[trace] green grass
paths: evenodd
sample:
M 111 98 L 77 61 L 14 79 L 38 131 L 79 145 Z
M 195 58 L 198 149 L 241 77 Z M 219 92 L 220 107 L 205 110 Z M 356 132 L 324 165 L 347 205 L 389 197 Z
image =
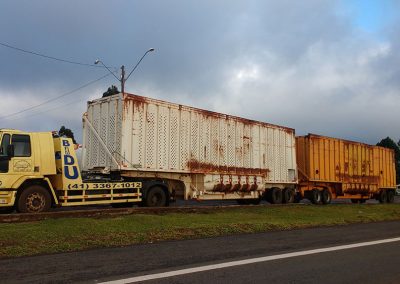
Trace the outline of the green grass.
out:
M 116 247 L 142 243 L 149 243 L 166 240 L 177 240 L 210 237 L 243 233 L 263 232 L 271 230 L 285 230 L 317 226 L 341 225 L 353 223 L 396 220 L 400 220 L 400 205 L 396 204 L 384 205 L 337 205 L 321 206 L 301 205 L 277 207 L 267 206 L 258 206 L 247 208 L 233 208 L 195 213 L 172 213 L 160 215 L 146 215 L 140 214 L 106 218 L 75 218 L 53 219 L 27 223 L 9 223 L 0 224 L 0 258 L 9 257 L 82 250 L 103 247 Z

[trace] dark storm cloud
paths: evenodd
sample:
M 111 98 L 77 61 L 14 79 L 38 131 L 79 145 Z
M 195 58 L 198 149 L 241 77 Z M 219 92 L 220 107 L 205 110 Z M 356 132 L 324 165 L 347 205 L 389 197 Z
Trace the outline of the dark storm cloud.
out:
M 353 26 L 350 16 L 338 12 L 341 2 L 320 0 L 300 1 L 276 1 L 34 1 L 3 1 L 0 10 L 0 24 L 3 28 L 0 40 L 20 47 L 58 57 L 89 63 L 100 57 L 107 65 L 118 67 L 124 63 L 129 70 L 149 47 L 156 47 L 156 52 L 149 54 L 128 82 L 126 91 L 267 121 L 294 127 L 299 133 L 314 132 L 374 143 L 385 135 L 399 139 L 399 128 L 387 121 L 398 121 L 400 117 L 396 109 L 399 104 L 399 35 L 396 26 L 398 18 L 377 37 L 363 32 Z M 9 113 L 61 94 L 103 75 L 107 72 L 99 68 L 78 66 L 48 60 L 0 47 L 0 97 L 9 104 L 0 106 L 0 113 Z M 70 126 L 80 135 L 80 117 L 85 108 L 85 99 L 99 97 L 104 90 L 115 81 L 110 77 L 103 81 L 37 110 L 52 110 L 42 114 L 19 120 L 0 121 L 4 125 L 26 129 L 45 130 L 58 128 L 62 123 Z M 79 103 L 62 107 L 74 101 Z

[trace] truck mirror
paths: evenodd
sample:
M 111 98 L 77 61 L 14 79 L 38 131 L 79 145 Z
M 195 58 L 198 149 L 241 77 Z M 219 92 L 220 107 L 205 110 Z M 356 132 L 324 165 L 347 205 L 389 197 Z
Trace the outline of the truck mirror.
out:
M 14 145 L 11 144 L 7 146 L 7 154 L 9 158 L 10 158 L 14 157 Z

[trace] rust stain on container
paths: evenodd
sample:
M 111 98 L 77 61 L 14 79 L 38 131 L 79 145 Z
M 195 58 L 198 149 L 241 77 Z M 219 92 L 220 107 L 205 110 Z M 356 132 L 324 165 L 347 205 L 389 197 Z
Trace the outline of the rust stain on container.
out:
M 196 173 L 219 173 L 221 172 L 226 174 L 245 175 L 258 175 L 267 176 L 270 171 L 269 169 L 253 168 L 238 167 L 220 166 L 209 163 L 206 163 L 200 162 L 195 159 L 192 159 L 187 162 L 187 165 L 191 172 Z

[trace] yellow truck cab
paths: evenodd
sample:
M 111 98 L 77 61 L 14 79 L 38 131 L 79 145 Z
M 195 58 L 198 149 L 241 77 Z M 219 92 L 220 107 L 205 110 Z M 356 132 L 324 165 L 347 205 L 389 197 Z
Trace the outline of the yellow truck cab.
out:
M 11 211 L 15 209 L 19 212 L 39 212 L 48 210 L 53 206 L 65 206 L 95 204 L 130 204 L 141 201 L 140 182 L 118 180 L 116 181 L 99 177 L 83 181 L 78 164 L 72 139 L 61 137 L 54 137 L 51 132 L 26 132 L 10 129 L 0 129 L 0 209 Z

